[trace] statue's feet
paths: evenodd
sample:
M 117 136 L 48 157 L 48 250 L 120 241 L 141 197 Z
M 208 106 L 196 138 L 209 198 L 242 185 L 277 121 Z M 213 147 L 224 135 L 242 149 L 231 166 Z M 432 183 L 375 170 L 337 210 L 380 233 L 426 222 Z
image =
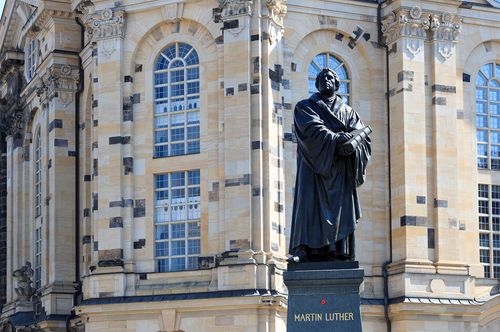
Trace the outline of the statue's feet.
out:
M 290 263 L 301 263 L 307 261 L 307 255 L 305 251 L 303 250 L 297 250 L 294 254 L 287 259 L 287 262 Z

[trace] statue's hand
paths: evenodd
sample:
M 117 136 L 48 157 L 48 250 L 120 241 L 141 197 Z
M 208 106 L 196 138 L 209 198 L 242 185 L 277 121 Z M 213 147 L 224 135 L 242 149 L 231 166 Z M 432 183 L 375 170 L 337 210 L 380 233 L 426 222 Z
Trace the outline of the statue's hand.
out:
M 353 136 L 352 134 L 345 132 L 343 132 L 338 134 L 339 135 L 338 140 L 339 143 L 342 144 L 350 140 Z

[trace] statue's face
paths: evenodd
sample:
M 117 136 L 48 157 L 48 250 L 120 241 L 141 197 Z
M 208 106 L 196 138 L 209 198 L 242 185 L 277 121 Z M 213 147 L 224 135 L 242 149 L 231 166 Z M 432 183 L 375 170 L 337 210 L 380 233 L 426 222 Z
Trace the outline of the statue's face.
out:
M 332 72 L 328 71 L 324 71 L 319 74 L 320 75 L 318 79 L 318 89 L 321 94 L 328 95 L 333 95 L 335 92 L 335 78 Z

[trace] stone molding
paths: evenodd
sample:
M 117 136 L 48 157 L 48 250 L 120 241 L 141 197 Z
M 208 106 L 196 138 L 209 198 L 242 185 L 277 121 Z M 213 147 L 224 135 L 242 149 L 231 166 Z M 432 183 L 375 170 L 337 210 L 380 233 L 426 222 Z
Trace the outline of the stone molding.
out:
M 68 105 L 74 100 L 74 95 L 78 88 L 79 78 L 79 72 L 78 68 L 67 65 L 54 64 L 49 68 L 47 70 L 41 77 L 40 83 L 36 86 L 36 93 L 39 98 L 41 104 L 56 98 L 66 107 Z
M 98 11 L 91 15 L 89 19 L 86 23 L 87 28 L 89 35 L 92 35 L 92 41 L 96 41 L 109 39 L 116 38 L 124 38 L 125 32 L 125 19 L 126 15 L 124 10 L 113 10 L 108 8 L 103 10 Z
M 250 16 L 252 15 L 252 10 L 253 0 L 218 0 L 219 6 L 221 13 L 221 19 L 223 20 L 230 19 L 235 17 L 247 15 Z
M 266 6 L 269 10 L 269 15 L 274 23 L 281 27 L 283 27 L 283 21 L 285 16 L 287 12 L 287 0 L 266 0 Z
M 61 10 L 43 9 L 38 15 L 34 15 L 31 19 L 30 18 L 23 28 L 24 33 L 28 36 L 33 37 L 42 29 L 44 28 L 51 18 L 57 18 L 70 19 L 74 17 L 73 12 Z
M 402 7 L 392 12 L 382 20 L 382 31 L 384 35 L 386 45 L 389 45 L 401 39 L 404 39 L 404 48 L 410 57 L 413 57 L 422 51 L 424 40 L 438 41 L 439 46 L 438 51 L 445 60 L 451 57 L 454 47 L 452 43 L 456 43 L 462 26 L 462 17 L 446 12 L 437 13 L 435 12 L 423 12 L 420 7 L 416 6 L 412 8 L 406 8 Z

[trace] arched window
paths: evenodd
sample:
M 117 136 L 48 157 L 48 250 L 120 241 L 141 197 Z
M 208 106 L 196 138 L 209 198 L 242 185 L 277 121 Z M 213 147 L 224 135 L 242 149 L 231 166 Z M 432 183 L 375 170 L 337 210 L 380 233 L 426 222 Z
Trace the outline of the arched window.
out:
M 38 44 L 38 40 L 34 38 L 30 38 L 26 43 L 25 52 L 25 76 L 28 82 L 35 76 L 36 68 L 38 64 L 38 51 L 39 49 Z
M 37 289 L 41 287 L 42 254 L 42 235 L 41 220 L 39 220 L 41 216 L 42 200 L 42 166 L 41 162 L 42 158 L 41 137 L 41 132 L 39 127 L 35 133 L 34 158 L 34 203 L 35 219 L 34 223 L 35 227 L 33 247 L 34 249 L 34 280 L 35 288 Z
M 42 198 L 42 189 L 41 178 L 42 174 L 41 159 L 41 137 L 40 128 L 38 128 L 35 135 L 34 158 L 34 197 L 35 205 L 34 203 L 35 211 L 35 217 L 41 216 Z
M 309 97 L 317 91 L 315 84 L 315 80 L 320 71 L 325 68 L 329 68 L 335 71 L 339 76 L 341 84 L 339 89 L 337 92 L 338 95 L 344 97 L 350 103 L 350 82 L 349 75 L 344 63 L 339 59 L 332 54 L 328 53 L 322 53 L 315 56 L 311 62 L 308 69 L 308 85 Z
M 477 162 L 478 168 L 496 170 L 500 170 L 500 64 L 489 63 L 482 66 L 477 75 L 476 84 L 476 113 L 477 141 Z
M 194 48 L 184 43 L 175 43 L 162 51 L 155 62 L 154 79 L 154 105 L 155 115 L 154 124 L 155 158 L 163 157 L 200 153 L 200 79 L 199 58 Z

